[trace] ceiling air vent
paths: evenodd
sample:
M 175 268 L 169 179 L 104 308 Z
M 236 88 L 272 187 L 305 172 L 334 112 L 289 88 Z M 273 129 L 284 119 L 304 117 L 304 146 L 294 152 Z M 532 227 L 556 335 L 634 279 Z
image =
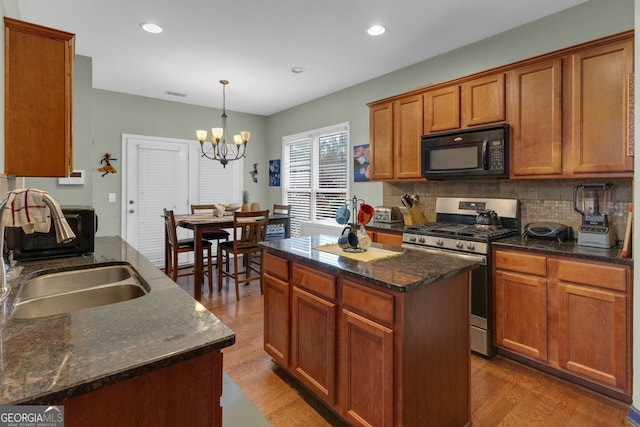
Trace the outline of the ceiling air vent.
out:
M 179 97 L 185 97 L 188 95 L 181 93 L 167 90 L 163 93 L 166 95 L 174 96 Z

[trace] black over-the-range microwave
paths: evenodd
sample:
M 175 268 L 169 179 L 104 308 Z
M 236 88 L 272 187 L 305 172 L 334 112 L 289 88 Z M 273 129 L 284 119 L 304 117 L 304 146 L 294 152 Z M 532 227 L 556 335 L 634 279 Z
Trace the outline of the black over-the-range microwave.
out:
M 501 124 L 428 134 L 421 136 L 422 176 L 429 179 L 467 178 L 478 176 L 501 178 L 508 177 L 508 165 L 509 153 L 508 149 L 509 131 L 509 125 L 505 123 Z
M 98 227 L 98 220 L 93 207 L 87 206 L 61 206 L 65 219 L 77 237 L 68 243 L 58 243 L 53 222 L 48 233 L 37 233 L 27 234 L 19 227 L 9 227 L 5 229 L 6 234 L 7 248 L 13 251 L 13 260 L 33 260 L 54 258 L 89 254 L 94 252 L 95 235 Z

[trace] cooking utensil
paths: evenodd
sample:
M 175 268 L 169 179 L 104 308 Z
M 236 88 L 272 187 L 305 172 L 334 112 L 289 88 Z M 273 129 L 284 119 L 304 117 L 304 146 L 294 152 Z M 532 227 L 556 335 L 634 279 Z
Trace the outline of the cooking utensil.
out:
M 622 251 L 621 256 L 625 258 L 629 257 L 630 253 L 629 249 L 630 245 L 632 225 L 633 211 L 633 204 L 630 203 L 628 207 L 628 215 L 626 227 L 623 247 Z

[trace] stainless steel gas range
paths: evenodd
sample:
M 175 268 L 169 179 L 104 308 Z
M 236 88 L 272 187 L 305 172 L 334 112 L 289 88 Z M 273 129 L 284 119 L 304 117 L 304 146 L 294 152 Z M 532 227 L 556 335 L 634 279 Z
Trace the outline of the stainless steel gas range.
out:
M 495 353 L 492 343 L 493 291 L 491 272 L 492 263 L 490 243 L 495 240 L 520 234 L 520 217 L 518 199 L 460 198 L 441 197 L 436 200 L 436 222 L 405 227 L 403 234 L 403 247 L 428 251 L 446 251 L 452 255 L 474 259 L 479 263 L 480 267 L 472 271 L 471 300 L 471 351 L 491 358 Z M 492 211 L 494 212 L 492 223 L 488 224 L 479 220 L 479 213 L 486 213 Z

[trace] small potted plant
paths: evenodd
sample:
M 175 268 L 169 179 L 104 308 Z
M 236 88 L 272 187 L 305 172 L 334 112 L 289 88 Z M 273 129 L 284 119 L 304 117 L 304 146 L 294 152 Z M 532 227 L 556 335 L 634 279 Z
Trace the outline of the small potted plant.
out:
M 242 195 L 242 204 L 241 211 L 245 211 L 243 212 L 249 211 L 249 194 L 247 190 L 243 190 Z

